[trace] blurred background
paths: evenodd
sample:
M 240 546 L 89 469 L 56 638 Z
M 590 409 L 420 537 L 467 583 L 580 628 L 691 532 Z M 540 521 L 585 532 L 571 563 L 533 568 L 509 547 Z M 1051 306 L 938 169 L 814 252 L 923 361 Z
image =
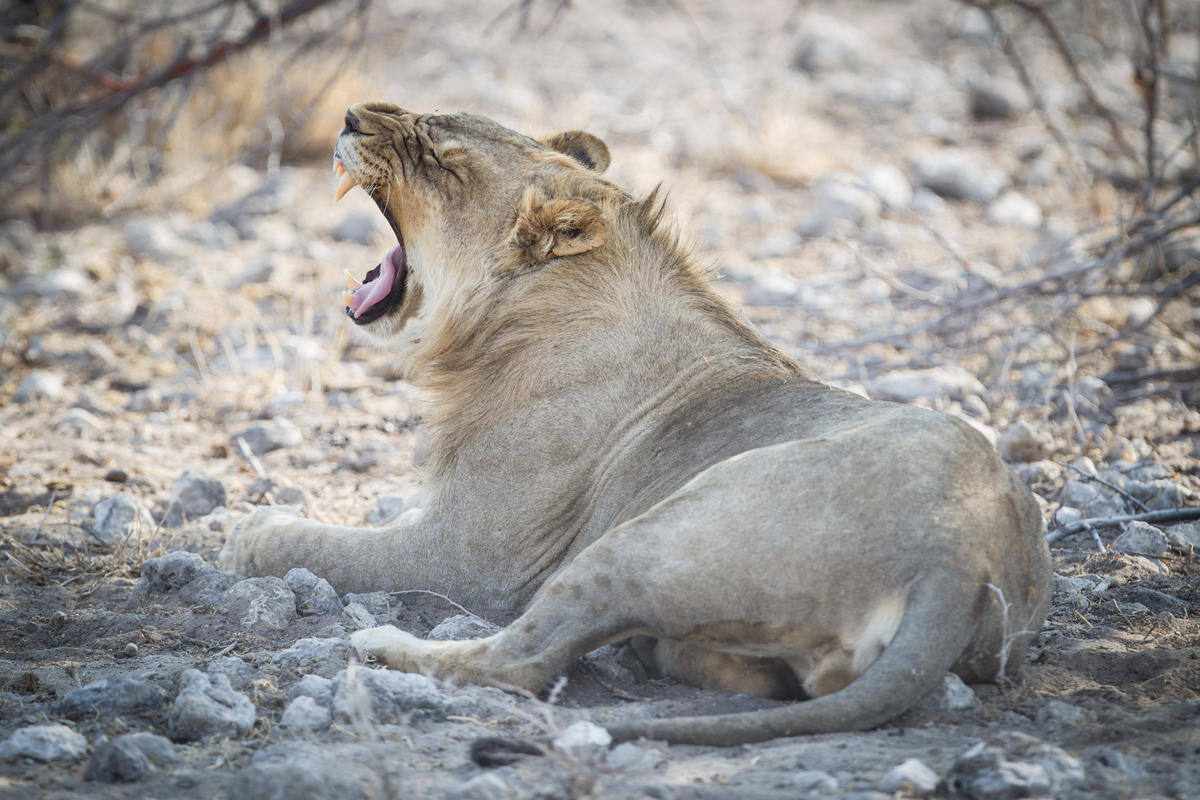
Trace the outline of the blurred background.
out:
M 662 183 L 683 236 L 720 275 L 719 285 L 776 344 L 837 384 L 883 398 L 922 403 L 963 416 L 994 439 L 1019 421 L 1034 427 L 1028 456 L 1161 459 L 1195 480 L 1200 386 L 1200 203 L 1200 5 L 1166 0 L 766 0 L 750 4 L 694 0 L 422 2 L 403 0 L 8 1 L 0 18 L 0 488 L 15 521 L 51 506 L 83 514 L 117 488 L 132 492 L 160 514 L 182 469 L 200 467 L 226 483 L 232 509 L 284 492 L 330 520 L 360 522 L 366 510 L 358 488 L 381 480 L 408 492 L 418 396 L 393 376 L 389 355 L 362 344 L 341 310 L 342 269 L 361 274 L 378 261 L 391 237 L 373 205 L 358 191 L 335 207 L 329 157 L 347 105 L 385 99 L 417 111 L 472 110 L 529 134 L 584 127 L 610 144 L 613 178 L 640 195 Z M 237 433 L 282 418 L 295 429 L 248 460 L 233 443 Z M 1052 470 L 1031 475 L 1053 499 L 1064 478 Z

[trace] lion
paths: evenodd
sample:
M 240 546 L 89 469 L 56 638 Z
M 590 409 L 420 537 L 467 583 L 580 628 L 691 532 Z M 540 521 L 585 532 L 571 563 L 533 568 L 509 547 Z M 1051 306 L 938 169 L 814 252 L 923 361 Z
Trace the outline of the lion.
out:
M 1051 572 L 1039 511 L 1030 493 L 978 432 L 950 415 L 866 398 L 825 385 L 765 340 L 732 304 L 716 293 L 666 222 L 658 191 L 638 200 L 601 175 L 611 158 L 598 137 L 575 130 L 536 140 L 471 114 L 416 114 L 382 102 L 351 106 L 334 152 L 339 197 L 357 185 L 370 194 L 398 240 L 362 281 L 349 277 L 346 315 L 399 360 L 404 376 L 427 391 L 428 502 L 385 528 L 320 525 L 282 507 L 260 507 L 236 525 L 222 553 L 224 564 L 245 575 L 277 575 L 304 565 L 344 591 L 425 589 L 471 603 L 522 611 L 515 621 L 487 639 L 427 642 L 388 625 L 355 632 L 350 643 L 364 659 L 449 680 L 537 692 L 576 659 L 601 645 L 635 637 L 663 673 L 703 687 L 802 701 L 747 713 L 607 723 L 616 741 L 644 737 L 683 743 L 729 745 L 797 734 L 870 729 L 911 708 L 952 670 L 970 682 L 994 681 L 1015 674 L 1047 611 Z

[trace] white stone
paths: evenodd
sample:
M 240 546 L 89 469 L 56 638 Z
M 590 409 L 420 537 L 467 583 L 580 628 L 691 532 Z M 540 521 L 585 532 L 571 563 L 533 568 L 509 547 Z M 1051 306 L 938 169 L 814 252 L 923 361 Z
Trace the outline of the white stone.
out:
M 913 188 L 906 174 L 896 166 L 889 164 L 875 164 L 863 171 L 861 178 L 865 186 L 877 196 L 887 208 L 899 210 L 908 208 L 913 201 Z
M 59 399 L 63 395 L 64 385 L 62 376 L 57 373 L 43 370 L 36 370 L 29 373 L 18 385 L 13 397 L 17 403 L 25 403 L 43 400 L 52 401 Z
M 1034 201 L 1015 191 L 1007 191 L 988 206 L 986 213 L 986 219 L 994 225 L 1030 229 L 1037 229 L 1041 225 L 1043 217 L 1041 209 Z
M 867 387 L 872 396 L 880 399 L 907 402 L 920 398 L 950 397 L 957 400 L 969 394 L 981 394 L 985 392 L 983 385 L 968 371 L 955 367 L 935 367 L 915 370 L 895 370 L 868 382 Z
M 43 762 L 66 760 L 77 760 L 85 754 L 87 747 L 87 740 L 80 734 L 63 724 L 45 724 L 25 727 L 17 730 L 3 742 L 0 742 L 0 761 L 28 758 Z
M 607 748 L 612 742 L 612 736 L 606 729 L 586 720 L 579 720 L 568 726 L 552 740 L 555 749 L 564 752 L 592 749 Z
M 937 788 L 939 777 L 933 770 L 921 761 L 917 759 L 908 759 L 887 772 L 877 785 L 880 790 L 891 795 L 902 791 L 905 795 L 926 796 L 932 794 Z
M 349 625 L 352 630 L 357 631 L 376 627 L 379 623 L 366 607 L 360 603 L 354 602 L 346 605 L 342 612 L 342 616 L 345 623 Z
M 969 710 L 980 706 L 981 702 L 976 694 L 970 687 L 966 685 L 958 675 L 953 673 L 946 673 L 941 683 L 924 698 L 920 702 L 917 707 L 922 710 L 935 712 Z
M 300 639 L 289 647 L 277 653 L 272 659 L 272 663 L 283 667 L 310 672 L 323 676 L 329 677 L 345 666 L 350 650 L 349 640 L 341 637 L 331 637 L 325 638 L 309 637 Z

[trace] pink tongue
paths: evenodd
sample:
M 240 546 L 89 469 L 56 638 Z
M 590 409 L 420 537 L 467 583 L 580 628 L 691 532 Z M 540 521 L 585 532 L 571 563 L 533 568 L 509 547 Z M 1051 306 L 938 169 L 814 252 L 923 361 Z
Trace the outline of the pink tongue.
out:
M 392 289 L 396 278 L 404 262 L 404 251 L 402 245 L 398 244 L 390 249 L 381 262 L 379 275 L 373 280 L 364 284 L 354 291 L 351 297 L 350 308 L 355 317 L 378 303 L 388 296 Z

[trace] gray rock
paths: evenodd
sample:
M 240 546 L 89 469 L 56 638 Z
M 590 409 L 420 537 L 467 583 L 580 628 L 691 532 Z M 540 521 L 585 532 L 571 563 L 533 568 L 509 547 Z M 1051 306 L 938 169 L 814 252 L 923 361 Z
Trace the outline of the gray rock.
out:
M 1109 769 L 1135 779 L 1143 779 L 1149 776 L 1147 772 L 1135 759 L 1114 749 L 1106 747 L 1097 747 L 1087 753 L 1084 760 L 1088 768 L 1100 767 Z
M 879 198 L 886 207 L 899 210 L 908 208 L 913 201 L 913 188 L 908 178 L 903 171 L 893 165 L 887 164 L 877 164 L 869 167 L 861 174 L 862 183 Z
M 1200 549 L 1200 522 L 1188 522 L 1169 527 L 1169 534 L 1173 540 L 1181 540 L 1184 545 Z
M 67 692 L 53 707 L 57 715 L 71 719 L 92 719 L 114 715 L 158 710 L 165 704 L 166 696 L 162 690 L 145 679 L 130 677 L 116 677 L 101 679 Z
M 329 678 L 336 672 L 345 667 L 350 651 L 349 640 L 344 638 L 318 638 L 312 637 L 299 639 L 292 645 L 276 654 L 272 659 L 273 664 L 299 671 L 311 672 Z
M 666 760 L 666 755 L 659 749 L 646 747 L 630 742 L 625 742 L 609 750 L 605 757 L 605 765 L 611 769 L 628 774 L 642 773 L 647 774 L 653 773 L 656 768 Z
M 953 673 L 946 673 L 941 683 L 918 703 L 916 707 L 920 711 L 937 712 L 967 710 L 979 707 L 981 702 L 975 692 L 970 687 L 966 685 L 958 675 Z
M 805 769 L 800 769 L 785 775 L 792 789 L 801 792 L 810 792 L 814 791 L 824 794 L 836 793 L 840 787 L 839 781 L 832 775 L 824 771 Z
M 302 696 L 312 698 L 317 704 L 328 707 L 332 702 L 332 689 L 333 685 L 331 680 L 314 674 L 309 674 L 304 676 L 289 689 L 288 696 L 293 700 Z
M 1023 113 L 1029 106 L 1027 95 L 1021 86 L 1013 82 L 981 75 L 969 81 L 969 111 L 976 120 L 1001 119 L 1010 119 Z
M 1004 460 L 1010 462 L 1038 462 L 1049 457 L 1052 449 L 1052 440 L 1046 432 L 1035 429 L 1025 422 L 1017 422 L 1000 433 L 997 439 L 997 450 Z
M 356 602 L 350 602 L 342 611 L 342 617 L 344 622 L 349 626 L 351 630 L 357 631 L 376 627 L 379 623 L 376 618 L 363 604 Z
M 243 628 L 265 632 L 284 630 L 296 617 L 296 597 L 283 579 L 271 576 L 245 579 L 234 584 L 225 591 L 220 604 L 228 614 L 236 619 Z
M 1070 480 L 1065 484 L 1059 501 L 1065 506 L 1081 509 L 1087 517 L 1109 516 L 1125 512 L 1125 501 L 1114 493 L 1094 483 L 1083 480 Z
M 947 150 L 927 154 L 920 157 L 913 164 L 914 177 L 917 184 L 928 189 L 945 198 L 987 203 L 998 197 L 1009 182 L 1004 173 L 980 158 L 964 151 Z
M 1090 715 L 1084 710 L 1059 700 L 1051 700 L 1035 714 L 1035 721 L 1042 724 L 1060 727 L 1065 727 L 1078 725 L 1089 719 Z
M 401 497 L 394 495 L 382 495 L 377 498 L 375 505 L 367 514 L 365 520 L 367 524 L 375 526 L 383 525 L 399 517 L 407 508 L 405 500 Z
M 365 800 L 382 794 L 372 791 L 355 774 L 352 764 L 340 753 L 329 748 L 302 741 L 288 741 L 271 745 L 254 754 L 250 764 L 237 773 L 226 787 L 227 796 L 241 800 L 325 800 L 332 797 L 341 800 Z
M 118 543 L 141 532 L 149 535 L 155 528 L 150 512 L 133 493 L 124 492 L 99 502 L 92 509 L 91 532 L 106 544 Z
M 310 571 L 302 567 L 290 570 L 284 577 L 285 582 L 294 595 L 297 614 L 301 616 L 308 616 L 324 614 L 331 615 L 340 615 L 343 611 L 341 599 L 326 580 L 318 577 Z
M 386 592 L 380 591 L 365 593 L 348 593 L 341 598 L 344 605 L 357 604 L 364 606 L 367 610 L 380 624 L 386 623 L 403 611 L 403 604 L 393 598 Z
M 226 492 L 222 483 L 217 479 L 197 471 L 187 469 L 174 485 L 168 505 L 168 510 L 164 523 L 169 526 L 178 526 L 185 520 L 197 519 L 206 515 L 218 508 L 226 505 Z
M 1166 510 L 1194 504 L 1196 498 L 1195 494 L 1185 486 L 1174 481 L 1163 479 L 1151 480 L 1129 480 L 1124 482 L 1123 488 L 1131 495 L 1144 503 L 1151 510 Z
M 431 630 L 426 638 L 441 641 L 462 640 L 480 638 L 492 635 L 498 631 L 498 627 L 478 617 L 465 615 L 454 615 L 446 618 Z
M 57 373 L 43 370 L 33 370 L 18 385 L 13 397 L 17 403 L 29 403 L 43 400 L 52 402 L 61 398 L 64 390 L 64 384 L 62 376 Z
M 329 708 L 318 704 L 313 698 L 306 695 L 301 695 L 292 700 L 284 711 L 278 724 L 282 728 L 287 728 L 301 732 L 316 732 L 326 730 L 332 723 L 332 717 Z
M 28 758 L 43 762 L 66 760 L 77 760 L 85 754 L 87 747 L 87 740 L 80 734 L 63 724 L 46 724 L 28 726 L 17 730 L 4 741 L 0 743 L 0 761 Z
M 797 34 L 797 50 L 791 65 L 793 69 L 811 73 L 819 73 L 840 70 L 855 70 L 875 62 L 876 45 L 857 27 L 821 14 L 808 14 Z
M 100 418 L 84 408 L 72 407 L 55 424 L 56 428 L 68 430 L 78 435 L 89 432 L 97 431 L 102 425 Z
M 916 796 L 921 797 L 930 795 L 936 790 L 939 779 L 938 775 L 933 770 L 918 759 L 908 759 L 887 772 L 879 782 L 878 789 L 890 795 L 902 792 L 906 796 Z
M 150 217 L 130 221 L 123 230 L 127 250 L 136 258 L 159 262 L 166 262 L 174 259 L 179 252 L 182 244 L 168 223 L 159 217 Z
M 1148 523 L 1140 521 L 1135 521 L 1126 524 L 1123 531 L 1112 543 L 1111 549 L 1115 551 L 1157 557 L 1164 555 L 1168 549 L 1168 541 L 1162 530 Z
M 201 576 L 220 574 L 218 570 L 205 562 L 199 554 L 183 551 L 172 551 L 160 557 L 148 559 L 142 563 L 141 575 L 131 594 L 130 603 L 135 605 L 145 600 L 149 595 L 163 593 L 181 588 Z
M 217 734 L 222 734 L 233 737 L 242 735 L 252 727 L 255 719 L 255 707 L 247 697 L 233 690 L 227 677 L 221 674 L 211 675 L 189 668 L 183 673 L 181 689 L 167 718 L 168 731 L 172 739 L 179 741 L 200 741 Z
M 235 442 L 237 438 L 243 439 L 254 454 L 261 455 L 279 449 L 294 447 L 302 443 L 303 437 L 298 428 L 286 418 L 277 417 L 270 420 L 257 422 L 242 430 L 233 437 Z
M 147 732 L 139 732 L 120 736 L 113 740 L 103 738 L 97 742 L 84 773 L 84 780 L 110 783 L 121 781 L 133 782 L 142 780 L 155 772 L 157 768 L 173 765 L 178 760 L 174 745 L 166 738 Z
M 1033 230 L 1039 228 L 1043 219 L 1043 214 L 1039 206 L 1033 201 L 1021 194 L 1010 190 L 1003 194 L 989 205 L 986 211 L 986 219 L 994 225 L 1006 227 L 1015 227 Z
M 1027 463 L 1016 462 L 1013 467 L 1026 485 L 1057 483 L 1061 479 L 1063 470 L 1057 463 L 1047 460 L 1040 460 Z M 1003 435 L 998 436 L 998 444 Z M 1001 452 L 1002 458 L 1005 453 Z
M 360 212 L 353 212 L 340 219 L 334 226 L 332 232 L 333 240 L 347 242 L 368 246 L 378 237 L 382 235 L 376 221 L 380 215 Z
M 180 588 L 178 597 L 182 602 L 194 605 L 206 605 L 219 606 L 226 591 L 233 585 L 241 580 L 240 576 L 218 571 L 202 574 Z
M 931 215 L 943 212 L 947 207 L 946 202 L 937 194 L 923 187 L 917 189 L 914 193 L 910 206 L 912 210 L 920 214 Z
M 439 719 L 452 712 L 452 702 L 431 679 L 423 675 L 383 669 L 357 668 L 340 671 L 333 679 L 333 717 L 341 723 L 367 719 L 383 724 L 407 722 L 412 717 L 427 717 Z
M 871 396 L 880 399 L 907 402 L 920 398 L 950 397 L 957 400 L 969 394 L 982 394 L 985 390 L 981 383 L 968 371 L 955 367 L 936 367 L 916 370 L 895 370 L 868 382 L 867 388 Z
M 1059 748 L 1020 733 L 1007 733 L 994 738 L 991 743 L 978 743 L 960 755 L 955 761 L 948 775 L 948 784 L 960 794 L 975 800 L 1006 800 L 1013 798 L 1047 796 L 1060 796 L 1083 782 L 1084 772 L 1081 762 Z
M 882 206 L 881 199 L 854 176 L 838 175 L 824 177 L 817 183 L 813 212 L 800 224 L 800 232 L 807 236 L 824 236 L 834 232 L 834 226 L 839 221 L 846 221 L 852 226 L 858 227 L 878 219 Z
M 229 655 L 214 659 L 207 664 L 205 671 L 212 675 L 224 675 L 229 681 L 232 688 L 239 691 L 249 686 L 253 681 L 255 674 L 255 670 L 241 658 L 234 656 Z

